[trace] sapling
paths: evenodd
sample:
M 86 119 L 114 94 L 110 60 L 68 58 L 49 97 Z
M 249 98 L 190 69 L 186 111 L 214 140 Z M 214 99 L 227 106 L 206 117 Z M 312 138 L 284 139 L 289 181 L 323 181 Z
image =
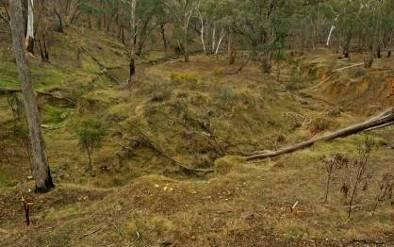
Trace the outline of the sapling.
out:
M 367 170 L 369 162 L 369 159 L 373 150 L 374 145 L 374 141 L 371 137 L 366 136 L 365 140 L 359 145 L 357 157 L 354 161 L 354 166 L 356 170 L 354 175 L 352 187 L 350 191 L 350 195 L 348 213 L 348 218 L 350 218 L 352 213 L 353 205 L 360 188 L 361 183 L 368 178 L 367 174 Z M 366 191 L 366 182 L 362 189 Z
M 394 176 L 390 174 L 386 173 L 388 174 L 384 174 L 380 184 L 378 194 L 377 192 L 375 204 L 373 209 L 372 214 L 374 214 L 378 207 L 380 203 L 385 202 L 383 201 L 392 199 L 393 195 L 394 180 Z
M 344 155 L 340 154 L 334 154 L 334 155 L 330 157 L 326 157 L 323 161 L 324 167 L 326 171 L 327 175 L 326 188 L 325 193 L 325 197 L 324 202 L 325 204 L 328 200 L 329 191 L 334 171 L 338 168 L 342 168 L 343 166 L 347 165 L 349 161 Z
M 92 119 L 88 119 L 81 122 L 77 128 L 77 132 L 79 139 L 79 143 L 82 149 L 87 153 L 88 159 L 88 170 L 91 171 L 93 170 L 93 154 L 96 149 L 101 146 L 102 141 L 105 135 L 105 129 L 103 123 L 97 120 Z

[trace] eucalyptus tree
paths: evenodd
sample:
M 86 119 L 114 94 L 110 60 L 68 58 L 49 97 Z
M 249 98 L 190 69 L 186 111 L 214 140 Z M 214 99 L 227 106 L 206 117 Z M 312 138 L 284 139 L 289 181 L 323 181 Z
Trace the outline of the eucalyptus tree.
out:
M 180 27 L 182 39 L 182 41 L 178 40 L 179 46 L 181 47 L 184 57 L 184 62 L 189 62 L 189 49 L 188 45 L 189 39 L 189 31 L 190 25 L 192 18 L 196 12 L 199 8 L 201 0 L 169 0 L 164 2 L 168 11 L 174 18 L 174 20 L 178 27 Z
M 244 36 L 251 50 L 253 56 L 259 61 L 261 70 L 264 73 L 271 73 L 272 65 L 273 52 L 279 43 L 284 43 L 290 28 L 290 24 L 294 21 L 293 17 L 294 9 L 300 1 L 270 0 L 246 0 L 241 3 L 238 3 L 238 13 L 236 25 L 236 31 Z
M 208 0 L 202 0 L 198 10 L 197 11 L 199 22 L 200 27 L 199 32 L 203 50 L 205 54 L 218 54 L 218 53 L 226 36 L 229 42 L 230 28 L 234 19 L 234 12 L 236 9 L 234 3 L 236 2 L 229 0 L 218 1 Z
M 32 160 L 32 171 L 36 186 L 35 192 L 48 192 L 54 187 L 48 162 L 45 144 L 42 133 L 40 116 L 37 101 L 32 83 L 31 74 L 27 59 L 25 47 L 22 41 L 24 40 L 24 20 L 21 1 L 13 0 L 9 0 L 10 10 L 10 22 L 13 45 L 18 72 L 21 83 L 23 100 L 26 117 L 28 125 L 31 146 Z
M 136 53 L 138 56 L 141 55 L 147 39 L 155 29 L 161 25 L 165 24 L 164 18 L 166 14 L 165 11 L 165 6 L 163 0 L 141 0 L 137 6 L 136 13 L 138 19 L 137 34 L 137 47 Z M 163 39 L 163 32 L 162 37 Z M 165 33 L 164 38 L 165 40 Z

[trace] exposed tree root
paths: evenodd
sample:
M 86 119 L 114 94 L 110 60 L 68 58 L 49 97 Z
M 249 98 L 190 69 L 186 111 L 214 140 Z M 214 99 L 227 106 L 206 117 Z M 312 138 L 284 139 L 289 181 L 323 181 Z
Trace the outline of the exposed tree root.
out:
M 246 157 L 246 160 L 251 162 L 279 156 L 285 154 L 287 154 L 313 146 L 315 143 L 325 141 L 331 141 L 338 138 L 343 138 L 360 132 L 372 130 L 389 126 L 394 124 L 394 107 L 391 107 L 382 113 L 364 122 L 356 124 L 329 134 L 324 135 L 320 137 L 316 137 L 304 142 L 298 143 L 298 144 L 283 148 L 277 151 L 263 151 Z

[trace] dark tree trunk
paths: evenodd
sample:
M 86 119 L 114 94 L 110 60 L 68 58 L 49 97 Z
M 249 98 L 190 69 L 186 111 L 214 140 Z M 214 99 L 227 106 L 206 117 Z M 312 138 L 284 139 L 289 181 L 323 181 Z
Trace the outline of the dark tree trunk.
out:
M 160 31 L 163 44 L 163 49 L 164 47 L 165 52 L 167 52 L 168 46 L 167 40 L 166 37 L 165 28 L 165 24 L 161 24 L 160 27 Z
M 368 54 L 364 59 L 364 64 L 365 68 L 371 68 L 373 64 L 374 58 L 374 52 L 373 45 L 369 48 L 368 53 Z
M 28 124 L 31 147 L 33 168 L 33 177 L 35 178 L 36 186 L 35 191 L 43 193 L 48 192 L 54 187 L 47 158 L 46 149 L 41 129 L 41 122 L 36 98 L 32 84 L 31 75 L 23 43 L 24 37 L 23 31 L 24 31 L 22 11 L 22 5 L 20 1 L 10 0 L 9 5 L 10 3 L 11 29 L 14 49 L 19 77 L 22 88 L 22 93 L 26 116 Z
M 270 74 L 272 69 L 272 52 L 269 50 L 264 50 L 260 56 L 260 67 L 263 73 L 266 74 Z
M 49 61 L 49 54 L 47 48 L 45 36 L 42 36 L 41 38 L 37 40 L 38 42 L 39 49 L 41 57 L 42 62 L 48 63 Z
M 346 36 L 346 38 L 345 43 L 343 51 L 343 55 L 345 58 L 349 58 L 350 54 L 350 47 L 352 38 L 352 34 L 350 33 L 349 32 Z
M 58 26 L 57 31 L 63 33 L 64 33 L 64 29 L 65 25 L 64 18 L 59 12 L 55 11 L 56 17 L 57 15 L 58 22 Z
M 228 39 L 227 38 L 228 48 L 228 54 L 229 64 L 232 65 L 235 63 L 236 54 L 233 45 L 234 47 L 233 40 L 233 35 L 232 28 L 229 28 Z

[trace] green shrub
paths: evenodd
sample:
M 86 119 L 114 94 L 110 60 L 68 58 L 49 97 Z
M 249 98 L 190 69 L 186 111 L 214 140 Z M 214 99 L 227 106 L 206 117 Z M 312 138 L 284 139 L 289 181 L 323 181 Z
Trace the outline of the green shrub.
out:
M 175 72 L 177 73 L 172 73 L 170 76 L 171 81 L 177 83 L 197 83 L 198 81 L 198 77 L 195 73 L 185 72 Z
M 237 96 L 237 95 L 232 88 L 228 87 L 220 87 L 217 93 L 217 99 L 219 102 L 221 104 L 225 106 L 228 105 L 232 106 L 236 101 L 238 97 Z

